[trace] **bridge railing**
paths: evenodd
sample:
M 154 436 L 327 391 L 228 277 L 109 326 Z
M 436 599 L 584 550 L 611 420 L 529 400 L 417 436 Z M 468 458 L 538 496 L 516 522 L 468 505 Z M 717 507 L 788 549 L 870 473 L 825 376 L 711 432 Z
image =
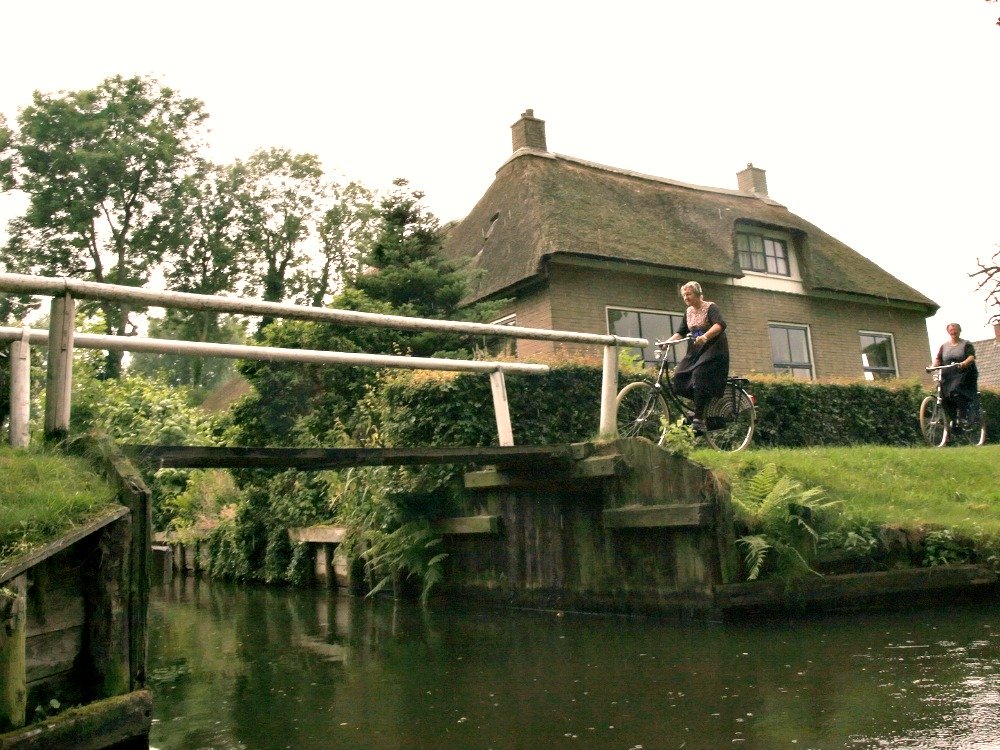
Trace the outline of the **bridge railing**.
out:
M 500 445 L 513 445 L 513 432 L 508 409 L 504 372 L 547 372 L 547 365 L 502 361 L 457 360 L 204 343 L 125 336 L 108 336 L 75 333 L 75 298 L 138 303 L 142 306 L 209 311 L 417 331 L 429 331 L 601 345 L 604 350 L 599 434 L 612 437 L 616 431 L 616 409 L 618 346 L 648 346 L 647 339 L 501 325 L 427 319 L 218 296 L 155 290 L 71 279 L 0 273 L 0 291 L 53 296 L 49 331 L 20 328 L 0 328 L 0 341 L 10 341 L 11 379 L 11 443 L 17 446 L 28 445 L 28 348 L 33 344 L 48 345 L 46 392 L 45 435 L 54 436 L 68 433 L 71 404 L 72 364 L 74 347 L 121 351 L 140 351 L 264 360 L 478 372 L 489 373 Z

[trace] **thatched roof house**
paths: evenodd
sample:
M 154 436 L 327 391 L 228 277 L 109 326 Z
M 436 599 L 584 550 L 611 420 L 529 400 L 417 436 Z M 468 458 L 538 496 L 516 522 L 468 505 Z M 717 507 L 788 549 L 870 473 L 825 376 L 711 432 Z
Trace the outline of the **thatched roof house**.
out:
M 444 252 L 466 263 L 470 281 L 469 302 L 490 298 L 510 298 L 509 313 L 521 325 L 628 335 L 662 336 L 683 312 L 677 285 L 693 278 L 702 282 L 708 298 L 719 303 L 729 322 L 734 371 L 787 372 L 799 377 L 846 376 L 876 377 L 919 374 L 929 357 L 925 320 L 938 305 L 821 229 L 794 214 L 768 195 L 764 170 L 750 165 L 737 174 L 737 189 L 703 187 L 606 166 L 548 151 L 543 122 L 528 109 L 512 127 L 514 154 L 498 169 L 495 181 L 464 220 L 449 228 Z M 522 341 L 520 351 L 527 354 L 548 345 Z
M 992 339 L 988 339 L 972 342 L 976 351 L 976 363 L 979 374 L 979 386 L 996 390 L 1000 390 L 1000 324 L 994 324 L 996 336 Z

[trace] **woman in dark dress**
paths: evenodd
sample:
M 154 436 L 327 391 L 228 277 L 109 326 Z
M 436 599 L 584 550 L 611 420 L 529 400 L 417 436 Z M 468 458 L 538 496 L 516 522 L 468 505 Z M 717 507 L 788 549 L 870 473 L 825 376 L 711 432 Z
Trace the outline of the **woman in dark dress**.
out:
M 959 367 L 941 371 L 941 389 L 944 407 L 949 419 L 965 419 L 969 408 L 975 401 L 978 385 L 978 372 L 975 363 L 975 348 L 969 341 L 960 338 L 961 326 L 956 323 L 950 323 L 946 327 L 950 339 L 940 347 L 934 362 L 935 366 L 947 365 L 957 363 Z
M 694 339 L 686 355 L 673 372 L 673 381 L 676 392 L 694 401 L 694 417 L 693 426 L 696 431 L 704 431 L 704 411 L 712 398 L 723 395 L 729 368 L 729 348 L 725 332 L 727 325 L 718 306 L 713 302 L 704 299 L 701 285 L 694 280 L 681 286 L 681 295 L 688 306 L 683 323 L 670 340 L 677 340 L 690 334 Z

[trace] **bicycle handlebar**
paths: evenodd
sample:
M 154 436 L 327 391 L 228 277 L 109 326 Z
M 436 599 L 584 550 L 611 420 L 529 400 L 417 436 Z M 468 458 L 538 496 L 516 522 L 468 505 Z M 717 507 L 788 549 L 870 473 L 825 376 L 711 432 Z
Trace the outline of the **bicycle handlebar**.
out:
M 675 340 L 664 340 L 662 341 L 658 340 L 654 341 L 654 346 L 658 348 L 664 348 L 678 345 L 685 342 L 693 341 L 694 337 L 689 334 L 689 335 L 683 338 Z
M 932 372 L 959 367 L 959 363 L 952 363 L 947 365 L 935 366 L 930 366 L 925 368 L 925 372 Z

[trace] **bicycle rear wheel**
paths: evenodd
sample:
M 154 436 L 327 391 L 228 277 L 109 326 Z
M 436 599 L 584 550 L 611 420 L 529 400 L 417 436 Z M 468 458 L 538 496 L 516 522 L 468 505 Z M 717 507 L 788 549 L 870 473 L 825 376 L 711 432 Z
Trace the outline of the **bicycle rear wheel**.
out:
M 959 446 L 982 446 L 986 441 L 986 427 L 984 415 L 982 410 L 979 406 L 972 408 L 972 412 L 966 421 L 958 424 L 949 424 L 946 430 L 946 439 Z
M 725 452 L 735 452 L 741 450 L 750 444 L 755 430 L 755 409 L 750 395 L 742 389 L 729 384 L 723 396 L 717 398 L 710 402 L 705 412 L 707 429 L 705 436 L 708 443 L 717 450 Z
M 662 444 L 666 431 L 666 426 L 669 422 L 669 413 L 667 405 L 661 393 L 648 382 L 641 381 L 627 384 L 619 393 L 616 400 L 617 406 L 617 424 L 619 436 L 623 438 L 632 437 L 644 437 L 657 444 Z
M 935 396 L 927 396 L 921 403 L 919 418 L 921 433 L 928 444 L 935 447 L 941 447 L 946 444 L 948 437 L 948 431 L 947 417 L 943 408 Z

